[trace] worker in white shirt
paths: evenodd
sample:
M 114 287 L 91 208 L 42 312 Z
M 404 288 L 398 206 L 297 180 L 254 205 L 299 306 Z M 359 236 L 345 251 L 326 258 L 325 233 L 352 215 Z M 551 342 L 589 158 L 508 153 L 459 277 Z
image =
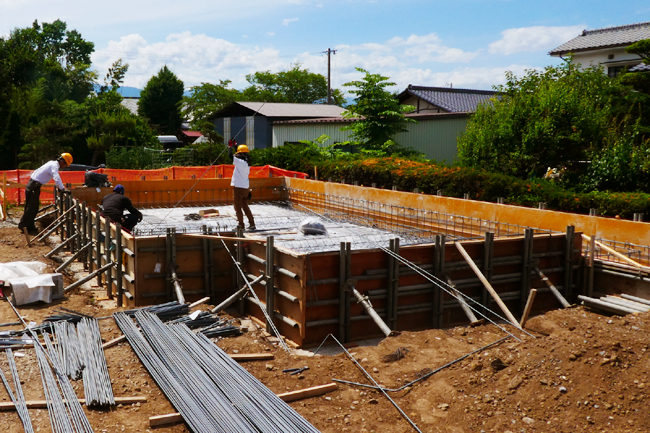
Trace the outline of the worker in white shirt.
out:
M 72 163 L 73 159 L 70 153 L 62 153 L 57 159 L 48 162 L 32 172 L 30 179 L 25 189 L 25 203 L 24 212 L 18 226 L 22 232 L 25 227 L 31 235 L 37 234 L 37 230 L 35 226 L 35 218 L 38 213 L 40 204 L 40 192 L 41 186 L 48 183 L 52 180 L 54 180 L 56 187 L 64 191 L 66 191 L 59 174 L 59 169 L 67 167 Z
M 250 159 L 249 151 L 248 147 L 244 144 L 237 146 L 237 151 L 233 156 L 233 148 L 236 144 L 235 140 L 230 140 L 229 145 L 229 154 L 233 159 L 234 169 L 231 184 L 234 188 L 234 207 L 238 222 L 238 228 L 244 228 L 244 224 L 243 213 L 245 213 L 249 223 L 248 231 L 253 231 L 256 229 L 253 215 L 249 207 L 247 202 L 251 197 L 251 193 L 249 187 Z

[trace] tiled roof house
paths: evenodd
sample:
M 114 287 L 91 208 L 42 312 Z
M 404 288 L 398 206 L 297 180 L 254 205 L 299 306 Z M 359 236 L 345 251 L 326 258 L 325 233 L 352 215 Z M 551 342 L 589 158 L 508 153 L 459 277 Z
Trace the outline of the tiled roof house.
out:
M 618 76 L 625 67 L 633 67 L 641 63 L 641 59 L 638 55 L 625 53 L 625 48 L 633 43 L 646 39 L 650 39 L 650 22 L 633 24 L 590 30 L 585 30 L 579 35 L 549 52 L 550 56 L 561 57 L 573 55 L 572 62 L 579 63 L 584 67 L 588 67 L 592 65 L 602 65 L 605 70 L 610 77 Z
M 488 103 L 491 98 L 498 97 L 498 93 L 494 91 L 452 88 L 416 86 L 410 85 L 398 95 L 399 103 L 405 105 L 411 105 L 415 107 L 415 113 L 460 113 L 475 112 L 478 105 L 484 103 Z

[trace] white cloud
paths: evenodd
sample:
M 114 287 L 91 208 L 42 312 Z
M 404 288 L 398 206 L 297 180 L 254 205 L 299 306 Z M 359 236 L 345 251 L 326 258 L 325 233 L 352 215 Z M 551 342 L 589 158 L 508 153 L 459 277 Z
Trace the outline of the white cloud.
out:
M 184 81 L 186 88 L 204 82 L 216 82 L 220 79 L 231 79 L 235 87 L 242 87 L 245 83 L 245 75 L 259 70 L 281 70 L 286 66 L 286 62 L 279 59 L 279 53 L 276 49 L 255 47 L 246 48 L 228 41 L 201 35 L 192 35 L 189 31 L 167 36 L 166 41 L 151 44 L 139 35 L 135 34 L 123 37 L 118 41 L 111 41 L 106 49 L 99 50 L 93 54 L 93 66 L 99 71 L 99 75 L 103 76 L 108 67 L 119 57 L 130 65 L 123 85 L 142 88 L 150 78 L 165 65 Z
M 275 33 L 273 32 L 267 32 L 267 36 L 275 36 Z
M 584 25 L 557 27 L 538 26 L 508 29 L 501 32 L 503 38 L 490 44 L 487 50 L 493 54 L 498 54 L 509 55 L 521 52 L 532 52 L 552 49 L 572 39 L 580 34 L 582 30 L 587 27 Z
M 205 82 L 216 83 L 220 80 L 230 79 L 234 88 L 242 89 L 248 85 L 244 76 L 255 72 L 268 70 L 275 72 L 289 69 L 292 64 L 298 63 L 312 72 L 325 75 L 327 71 L 327 56 L 319 52 L 305 52 L 293 55 L 282 53 L 271 45 L 261 46 L 250 46 L 187 31 L 168 35 L 163 41 L 151 43 L 138 34 L 132 34 L 110 42 L 106 48 L 98 50 L 93 56 L 93 63 L 102 78 L 107 69 L 116 59 L 121 58 L 130 65 L 124 85 L 142 88 L 150 78 L 166 64 L 185 84 L 186 88 Z M 335 88 L 342 88 L 343 83 L 362 78 L 362 74 L 356 71 L 357 67 L 386 76 L 397 85 L 390 90 L 401 91 L 409 84 L 431 86 L 447 86 L 484 89 L 490 89 L 493 85 L 504 83 L 506 70 L 510 70 L 521 76 L 528 67 L 518 64 L 499 66 L 493 62 L 489 67 L 472 60 L 486 49 L 468 52 L 459 48 L 446 46 L 436 34 L 423 35 L 412 35 L 407 38 L 395 37 L 383 43 L 373 42 L 335 46 L 336 54 L 332 56 L 332 83 Z
M 475 58 L 479 52 L 466 52 L 457 48 L 451 48 L 444 45 L 441 40 L 435 33 L 425 35 L 412 35 L 405 39 L 400 37 L 396 37 L 388 41 L 389 45 L 397 47 L 405 47 L 404 54 L 420 63 L 432 62 L 455 63 L 461 62 L 466 63 Z
M 288 23 L 294 22 L 299 20 L 299 18 L 293 18 L 289 19 L 284 19 L 282 23 L 282 25 L 287 26 L 290 24 Z

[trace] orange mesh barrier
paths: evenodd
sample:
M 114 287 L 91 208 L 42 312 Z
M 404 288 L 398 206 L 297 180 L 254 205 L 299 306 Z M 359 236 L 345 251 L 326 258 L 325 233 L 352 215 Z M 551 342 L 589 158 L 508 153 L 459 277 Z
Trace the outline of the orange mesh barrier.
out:
M 94 172 L 106 174 L 110 182 L 114 185 L 121 181 L 194 179 L 225 178 L 231 178 L 234 170 L 234 165 L 218 165 L 209 167 L 189 167 L 179 166 L 150 170 L 99 169 Z M 7 203 L 14 203 L 20 205 L 24 202 L 24 187 L 30 179 L 32 170 L 19 170 L 0 171 L 0 179 L 6 174 L 7 185 L 6 196 Z M 250 178 L 275 177 L 289 177 L 305 179 L 309 176 L 304 173 L 281 169 L 269 165 L 258 167 L 251 167 Z M 61 171 L 60 175 L 64 184 L 81 185 L 85 182 L 83 171 Z M 42 187 L 41 196 L 41 202 L 52 202 L 54 183 L 50 183 Z

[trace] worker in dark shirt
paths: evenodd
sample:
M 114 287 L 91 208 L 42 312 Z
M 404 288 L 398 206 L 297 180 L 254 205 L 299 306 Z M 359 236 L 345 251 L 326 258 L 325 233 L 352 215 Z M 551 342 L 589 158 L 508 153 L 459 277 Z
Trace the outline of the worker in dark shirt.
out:
M 102 201 L 103 215 L 110 217 L 113 222 L 120 223 L 122 227 L 130 231 L 133 229 L 138 222 L 142 221 L 142 213 L 137 210 L 133 205 L 130 199 L 124 195 L 125 190 L 123 186 L 118 184 L 118 185 L 114 187 L 113 193 L 104 197 Z M 130 213 L 124 215 L 124 210 L 128 210 Z

